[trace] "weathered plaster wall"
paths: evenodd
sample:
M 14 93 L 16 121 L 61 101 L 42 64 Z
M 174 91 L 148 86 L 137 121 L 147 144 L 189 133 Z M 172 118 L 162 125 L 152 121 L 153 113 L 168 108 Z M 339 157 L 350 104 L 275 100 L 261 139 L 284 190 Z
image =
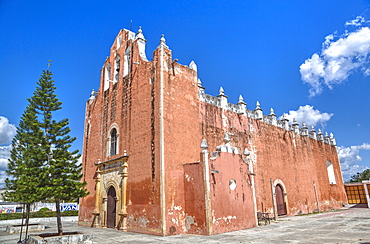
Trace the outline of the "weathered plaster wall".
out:
M 183 232 L 190 234 L 207 234 L 206 230 L 205 215 L 205 203 L 204 180 L 204 176 L 203 163 L 194 163 L 190 164 L 184 164 L 184 187 L 185 209 L 186 218 L 184 219 L 185 223 L 183 226 Z M 177 221 L 174 218 L 172 221 L 173 222 Z
M 210 160 L 211 176 L 210 182 L 211 188 L 212 223 L 213 227 L 213 234 L 217 234 L 237 230 L 255 227 L 256 225 L 255 214 L 251 184 L 251 177 L 249 174 L 248 165 L 242 159 L 242 155 L 224 152 L 220 152 L 216 158 Z
M 341 207 L 346 201 L 337 153 L 334 146 L 283 129 L 243 115 L 235 113 L 207 103 L 200 103 L 200 119 L 203 136 L 207 141 L 211 150 L 222 144 L 224 133 L 228 132 L 231 139 L 230 145 L 238 148 L 241 154 L 246 147 L 250 154 L 247 159 L 253 164 L 255 175 L 257 211 L 274 213 L 273 195 L 270 179 L 274 182 L 280 181 L 286 186 L 287 206 L 288 214 L 292 215 L 312 212 L 318 209 L 313 184 L 315 180 L 320 209 L 323 210 Z M 329 184 L 328 173 L 326 167 L 327 159 L 333 163 L 337 183 L 333 185 Z

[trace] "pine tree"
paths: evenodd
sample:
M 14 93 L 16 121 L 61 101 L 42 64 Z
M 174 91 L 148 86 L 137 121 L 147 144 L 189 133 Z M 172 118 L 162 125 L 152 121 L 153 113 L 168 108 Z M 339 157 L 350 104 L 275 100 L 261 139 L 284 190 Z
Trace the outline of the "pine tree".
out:
M 7 201 L 20 202 L 25 203 L 27 213 L 30 211 L 30 204 L 36 202 L 40 201 L 44 198 L 41 193 L 45 180 L 40 177 L 38 173 L 45 160 L 45 156 L 40 146 L 42 142 L 42 133 L 37 125 L 37 118 L 35 109 L 32 106 L 28 105 L 22 116 L 15 136 L 12 141 L 11 155 L 9 161 L 6 173 L 12 177 L 11 179 L 7 178 L 5 181 L 8 190 L 3 195 Z M 29 215 L 27 214 L 26 225 L 28 225 L 28 219 Z
M 347 182 L 351 183 L 354 182 L 361 182 L 365 180 L 369 180 L 370 178 L 370 169 L 367 169 L 362 172 L 360 174 L 359 172 L 356 174 L 352 176 L 351 175 L 351 179 Z
M 81 181 L 82 175 L 81 173 L 82 165 L 77 163 L 80 156 L 78 150 L 70 151 L 71 143 L 77 139 L 70 136 L 69 119 L 55 120 L 53 116 L 55 112 L 61 109 L 62 104 L 57 97 L 55 93 L 56 88 L 52 76 L 52 72 L 48 70 L 44 70 L 38 82 L 32 97 L 28 99 L 29 105 L 26 110 L 31 125 L 25 124 L 31 128 L 26 134 L 26 136 L 22 133 L 17 134 L 14 142 L 32 139 L 32 150 L 21 150 L 17 144 L 13 151 L 16 158 L 21 158 L 17 161 L 10 161 L 9 165 L 13 170 L 8 170 L 8 174 L 12 176 L 16 179 L 23 179 L 23 175 L 29 172 L 28 165 L 35 166 L 32 170 L 33 174 L 33 179 L 38 178 L 35 188 L 30 188 L 22 192 L 20 187 L 11 180 L 7 180 L 7 186 L 15 191 L 14 195 L 18 195 L 17 191 L 27 195 L 33 200 L 45 200 L 56 201 L 58 235 L 62 235 L 62 227 L 60 211 L 60 202 L 74 200 L 80 197 L 84 197 L 88 194 L 84 187 L 86 183 Z M 31 190 L 35 190 L 35 192 L 40 198 L 34 197 Z M 19 128 L 23 125 L 24 119 L 22 119 Z M 29 157 L 31 159 L 24 164 Z M 35 132 L 36 131 L 35 135 L 31 135 Z

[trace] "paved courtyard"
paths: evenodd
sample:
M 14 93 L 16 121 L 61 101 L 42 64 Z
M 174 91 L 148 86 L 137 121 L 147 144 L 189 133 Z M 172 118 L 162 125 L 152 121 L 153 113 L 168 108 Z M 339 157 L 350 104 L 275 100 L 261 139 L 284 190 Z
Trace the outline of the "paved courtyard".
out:
M 93 243 L 105 243 L 109 244 L 118 243 L 200 243 L 350 243 L 359 244 L 370 243 L 370 209 L 366 208 L 347 208 L 336 211 L 302 216 L 286 217 L 274 222 L 269 225 L 211 236 L 181 235 L 163 237 L 127 232 L 122 232 L 111 229 L 103 229 L 78 226 L 76 222 L 71 220 L 63 221 L 63 225 L 64 231 L 77 231 L 94 235 Z M 10 234 L 5 231 L 7 224 L 0 220 L 0 243 L 5 244 L 15 244 L 19 239 L 19 234 Z M 37 222 L 47 225 L 47 230 L 38 233 L 47 233 L 56 232 L 56 221 L 47 221 L 42 219 Z

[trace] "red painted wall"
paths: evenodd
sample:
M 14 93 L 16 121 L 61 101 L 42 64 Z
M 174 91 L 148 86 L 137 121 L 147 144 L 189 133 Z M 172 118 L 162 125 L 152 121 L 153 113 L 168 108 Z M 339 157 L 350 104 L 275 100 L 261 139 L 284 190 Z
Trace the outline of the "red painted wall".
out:
M 128 216 L 127 223 L 128 231 L 164 235 L 188 233 L 195 234 L 207 234 L 204 189 L 203 162 L 200 145 L 201 139 L 206 139 L 210 153 L 225 142 L 223 140 L 225 132 L 229 133 L 231 146 L 238 149 L 239 153 L 219 152 L 217 157 L 209 160 L 210 170 L 216 170 L 210 174 L 211 194 L 212 227 L 214 234 L 253 227 L 256 223 L 254 211 L 274 213 L 274 200 L 271 183 L 279 182 L 284 186 L 288 215 L 310 213 L 318 209 L 323 210 L 340 207 L 346 200 L 336 147 L 228 110 L 200 101 L 198 95 L 197 71 L 172 60 L 172 51 L 163 47 L 163 58 L 161 63 L 161 51 L 159 47 L 153 52 L 153 61 L 145 61 L 139 54 L 138 40 L 129 40 L 129 31 L 121 30 L 122 42 L 118 49 L 116 39 L 104 64 L 101 77 L 101 84 L 95 99 L 86 103 L 86 110 L 84 144 L 82 160 L 84 179 L 88 182 L 87 189 L 91 193 L 80 201 L 79 224 L 92 225 L 95 202 L 95 185 L 96 163 L 111 160 L 122 156 L 125 149 L 128 155 L 127 206 Z M 163 84 L 164 160 L 164 204 L 161 208 L 160 173 L 160 89 Z M 116 54 L 120 54 L 121 60 L 120 78 L 116 84 L 111 82 L 108 90 L 104 91 L 104 68 L 109 62 L 112 67 L 112 77 Z M 119 153 L 114 156 L 108 156 L 108 146 L 109 130 L 113 124 L 118 127 Z M 123 78 L 123 59 L 127 47 L 131 47 L 131 72 Z M 326 165 L 329 159 L 334 166 L 336 185 L 330 185 Z M 254 167 L 256 199 L 253 199 L 251 176 L 248 164 Z M 236 190 L 231 190 L 229 184 L 230 179 L 236 180 Z M 319 207 L 317 204 L 313 183 L 315 181 Z M 244 148 L 250 152 L 245 161 Z

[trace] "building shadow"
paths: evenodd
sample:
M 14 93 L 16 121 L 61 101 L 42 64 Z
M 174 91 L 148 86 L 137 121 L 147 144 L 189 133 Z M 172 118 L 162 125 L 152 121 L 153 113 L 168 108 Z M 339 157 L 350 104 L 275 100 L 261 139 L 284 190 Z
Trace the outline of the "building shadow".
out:
M 368 208 L 368 206 L 365 202 L 365 204 L 363 203 L 361 204 L 355 204 L 349 208 Z

